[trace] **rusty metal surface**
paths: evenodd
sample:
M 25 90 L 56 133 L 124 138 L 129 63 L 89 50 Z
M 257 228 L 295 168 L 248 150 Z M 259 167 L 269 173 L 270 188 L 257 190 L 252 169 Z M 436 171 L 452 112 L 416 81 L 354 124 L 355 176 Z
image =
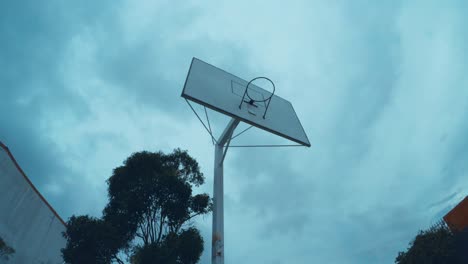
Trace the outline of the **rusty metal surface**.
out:
M 462 200 L 462 201 L 443 217 L 444 220 L 450 228 L 451 229 L 460 231 L 466 228 L 468 228 L 468 196 Z

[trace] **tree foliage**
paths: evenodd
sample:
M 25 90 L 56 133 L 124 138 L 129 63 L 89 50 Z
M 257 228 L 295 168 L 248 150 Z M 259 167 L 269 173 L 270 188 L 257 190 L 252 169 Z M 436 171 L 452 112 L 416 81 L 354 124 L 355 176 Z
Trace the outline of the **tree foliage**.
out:
M 62 249 L 62 254 L 63 258 L 66 263 L 91 263 L 102 264 L 114 262 L 122 263 L 124 262 L 117 257 L 117 253 L 119 250 L 119 238 L 116 231 L 114 229 L 110 224 L 101 219 L 85 216 L 72 216 L 67 223 L 67 228 L 64 234 L 64 236 L 67 240 L 66 248 Z
M 409 247 L 406 252 L 401 252 L 400 251 L 394 263 L 401 264 L 417 264 L 421 263 L 434 264 L 441 264 L 445 263 L 456 264 L 464 264 L 468 263 L 468 231 L 467 229 L 461 232 L 458 231 L 452 232 L 442 221 L 427 230 L 419 232 L 415 239 L 411 242 Z
M 196 228 L 189 228 L 179 233 L 170 233 L 165 236 L 161 243 L 152 243 L 135 248 L 135 253 L 131 259 L 131 263 L 146 264 L 193 264 L 197 262 L 203 250 L 203 240 Z
M 196 216 L 208 213 L 211 209 L 210 197 L 206 194 L 192 195 L 192 187 L 204 184 L 204 178 L 195 159 L 189 156 L 187 152 L 177 149 L 170 154 L 146 152 L 135 153 L 125 160 L 124 164 L 114 169 L 111 177 L 107 180 L 109 201 L 103 211 L 102 220 L 85 216 L 70 218 L 65 236 L 68 242 L 66 247 L 63 251 L 64 260 L 68 263 L 91 263 L 84 261 L 74 261 L 85 256 L 96 259 L 104 263 L 119 262 L 118 254 L 123 251 L 132 252 L 132 263 L 196 263 L 203 250 L 203 240 L 197 230 L 191 226 L 191 220 Z M 82 256 L 77 256 L 82 252 L 87 252 Z M 159 258 L 163 262 L 156 262 Z M 152 262 L 146 261 L 152 258 Z
M 15 250 L 13 248 L 6 244 L 6 243 L 0 236 L 0 259 L 2 259 L 6 261 L 8 261 L 12 256 L 15 252 Z

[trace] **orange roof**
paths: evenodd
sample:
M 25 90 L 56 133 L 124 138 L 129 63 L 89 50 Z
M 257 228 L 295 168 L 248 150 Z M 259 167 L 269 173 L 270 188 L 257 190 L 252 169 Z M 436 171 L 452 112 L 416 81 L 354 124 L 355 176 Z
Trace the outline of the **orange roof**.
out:
M 462 201 L 443 217 L 444 220 L 450 228 L 450 229 L 454 230 L 458 230 L 460 231 L 468 227 L 468 196 L 467 195 Z
M 5 145 L 0 141 L 0 147 L 4 149 L 6 151 L 10 158 L 13 162 L 26 181 L 31 187 L 33 190 L 45 204 L 59 220 L 65 227 L 66 225 L 66 224 L 63 220 L 53 208 L 41 194 L 37 189 L 26 175 L 15 159 L 11 152 L 9 150 L 7 146 Z

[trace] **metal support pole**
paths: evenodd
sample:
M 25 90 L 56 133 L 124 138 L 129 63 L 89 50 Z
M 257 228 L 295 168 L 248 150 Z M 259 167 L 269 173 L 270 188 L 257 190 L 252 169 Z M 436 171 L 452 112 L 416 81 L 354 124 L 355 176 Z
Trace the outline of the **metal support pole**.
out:
M 225 155 L 225 151 L 224 146 L 231 137 L 240 120 L 238 119 L 232 118 L 220 137 L 215 147 L 214 174 L 213 203 L 213 213 L 212 236 L 212 264 L 224 264 L 224 224 L 223 183 L 223 163 Z

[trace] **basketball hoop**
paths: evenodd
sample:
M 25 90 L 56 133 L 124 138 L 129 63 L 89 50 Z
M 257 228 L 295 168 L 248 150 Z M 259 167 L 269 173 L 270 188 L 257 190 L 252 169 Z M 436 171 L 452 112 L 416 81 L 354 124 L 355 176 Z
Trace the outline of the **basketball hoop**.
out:
M 266 114 L 275 91 L 275 86 L 272 80 L 266 77 L 257 77 L 248 82 L 240 103 L 239 105 L 239 109 L 242 109 L 242 104 L 245 103 L 250 104 L 248 105 L 255 107 L 259 107 L 254 103 L 264 103 L 265 105 L 265 110 L 263 114 L 263 119 L 265 119 Z M 262 79 L 266 80 L 272 84 L 273 89 L 271 93 L 267 98 L 259 99 L 255 99 L 250 96 L 248 90 L 249 92 L 249 86 L 255 81 L 260 79 Z M 246 95 L 248 98 L 248 100 L 245 100 Z
M 242 147 L 305 146 L 310 147 L 310 143 L 304 130 L 290 102 L 275 95 L 275 84 L 267 77 L 257 77 L 248 82 L 232 74 L 196 58 L 193 57 L 181 96 L 185 99 L 211 136 L 212 140 L 215 144 L 214 163 L 212 231 L 212 252 L 211 256 L 212 264 L 224 264 L 224 168 L 223 164 L 227 151 L 231 147 Z M 234 136 L 233 134 L 240 121 L 259 128 L 297 143 L 300 145 L 244 145 L 230 146 L 231 140 L 242 134 L 251 128 L 245 129 Z M 206 109 L 208 108 L 232 118 L 217 140 L 213 136 Z M 207 127 L 188 101 L 202 105 L 205 109 L 208 125 Z M 262 78 L 272 84 L 272 92 L 251 83 Z M 274 96 L 276 101 L 271 107 L 268 119 L 264 119 Z M 258 118 L 263 113 L 263 118 Z M 238 103 L 241 96 L 243 99 Z M 244 110 L 241 108 L 245 104 Z

